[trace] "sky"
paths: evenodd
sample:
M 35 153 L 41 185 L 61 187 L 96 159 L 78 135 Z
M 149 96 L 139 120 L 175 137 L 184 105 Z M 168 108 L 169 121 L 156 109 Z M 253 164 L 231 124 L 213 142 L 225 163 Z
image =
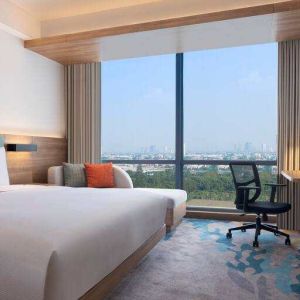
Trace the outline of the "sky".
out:
M 184 139 L 186 152 L 207 152 L 232 151 L 244 148 L 245 143 L 251 143 L 254 150 L 261 150 L 263 144 L 269 149 L 275 149 L 277 128 L 277 43 L 248 46 L 184 53 Z M 163 55 L 139 58 L 111 61 L 102 63 L 102 153 L 134 153 L 144 151 L 152 146 L 161 151 L 174 151 L 175 145 L 175 55 Z

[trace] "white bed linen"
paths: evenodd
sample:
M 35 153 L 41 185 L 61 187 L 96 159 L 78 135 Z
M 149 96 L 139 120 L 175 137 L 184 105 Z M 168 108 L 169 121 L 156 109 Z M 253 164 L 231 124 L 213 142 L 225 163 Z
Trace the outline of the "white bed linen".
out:
M 170 208 L 172 209 L 176 207 L 185 202 L 186 202 L 187 198 L 187 193 L 185 190 L 177 189 L 171 189 L 151 188 L 137 188 L 135 189 L 151 192 L 162 195 L 166 197 L 168 202 L 168 208 Z
M 112 271 L 141 245 L 164 224 L 167 204 L 167 200 L 162 196 L 144 191 L 129 189 L 99 189 L 31 186 L 22 187 L 17 186 L 0 187 L 0 300 L 38 300 L 42 299 L 51 300 L 74 300 L 81 296 Z
M 9 185 L 9 179 L 7 166 L 6 155 L 5 148 L 3 146 L 0 146 L 0 185 Z M 0 145 L 1 145 L 1 141 L 0 140 Z

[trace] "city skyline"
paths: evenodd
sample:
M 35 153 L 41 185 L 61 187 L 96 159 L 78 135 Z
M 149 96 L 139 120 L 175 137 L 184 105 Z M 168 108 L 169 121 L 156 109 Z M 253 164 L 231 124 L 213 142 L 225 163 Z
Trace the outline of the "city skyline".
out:
M 188 154 L 215 153 L 271 153 L 275 153 L 276 149 L 274 146 L 263 143 L 259 146 L 255 146 L 250 142 L 245 142 L 244 145 L 238 144 L 234 144 L 232 149 L 219 150 L 211 151 L 189 151 L 188 146 L 184 143 L 184 154 Z M 126 151 L 119 151 L 101 152 L 104 154 L 127 154 L 131 153 L 140 154 L 163 154 L 161 153 L 170 154 L 174 154 L 176 149 L 172 149 L 167 146 L 159 147 L 156 145 L 148 145 L 150 146 L 145 146 L 138 149 L 135 149 L 128 152 Z

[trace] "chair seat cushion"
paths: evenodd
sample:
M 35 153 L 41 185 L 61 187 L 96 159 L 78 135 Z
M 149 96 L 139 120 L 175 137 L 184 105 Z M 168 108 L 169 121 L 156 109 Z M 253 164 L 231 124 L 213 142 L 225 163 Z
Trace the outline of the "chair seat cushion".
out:
M 137 189 L 151 192 L 159 194 L 165 196 L 167 199 L 167 204 L 168 208 L 174 208 L 180 205 L 181 203 L 186 202 L 187 198 L 187 194 L 186 191 L 178 189 L 170 189 L 150 188 L 137 188 Z
M 248 210 L 246 211 L 257 213 L 276 214 L 278 214 L 286 212 L 290 210 L 291 209 L 291 205 L 287 203 L 275 203 L 260 201 L 256 201 L 258 202 L 250 203 L 248 205 Z

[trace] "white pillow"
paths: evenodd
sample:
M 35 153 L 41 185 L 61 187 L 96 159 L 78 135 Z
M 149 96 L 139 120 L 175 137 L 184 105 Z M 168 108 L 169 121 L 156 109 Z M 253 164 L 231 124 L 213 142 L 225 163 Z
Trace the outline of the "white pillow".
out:
M 7 167 L 6 158 L 6 154 L 5 149 L 4 147 L 0 147 L 0 186 L 9 185 L 9 179 Z

